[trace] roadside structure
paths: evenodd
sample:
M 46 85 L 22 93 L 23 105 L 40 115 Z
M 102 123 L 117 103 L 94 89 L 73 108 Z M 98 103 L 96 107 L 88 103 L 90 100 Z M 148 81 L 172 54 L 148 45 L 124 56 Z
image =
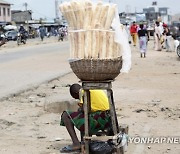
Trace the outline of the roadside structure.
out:
M 4 25 L 8 23 L 9 22 L 11 22 L 11 4 L 3 0 L 0 0 L 0 25 Z

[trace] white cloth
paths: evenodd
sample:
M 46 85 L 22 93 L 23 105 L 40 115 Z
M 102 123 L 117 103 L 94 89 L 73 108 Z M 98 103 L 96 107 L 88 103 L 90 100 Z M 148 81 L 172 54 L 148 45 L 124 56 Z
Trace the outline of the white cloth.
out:
M 112 26 L 112 27 L 115 31 L 115 42 L 119 43 L 122 47 L 122 58 L 123 62 L 121 72 L 124 73 L 128 73 L 131 67 L 131 50 L 128 40 L 128 35 L 124 27 L 122 30 L 121 26 L 123 25 L 121 25 L 119 17 L 117 7 L 116 9 L 116 14 L 111 26 Z
M 162 47 L 161 46 L 160 37 L 161 39 L 161 28 L 159 26 L 155 26 L 155 50 L 157 51 L 161 50 Z
M 163 24 L 161 21 L 159 24 L 160 34 L 162 35 L 164 31 Z

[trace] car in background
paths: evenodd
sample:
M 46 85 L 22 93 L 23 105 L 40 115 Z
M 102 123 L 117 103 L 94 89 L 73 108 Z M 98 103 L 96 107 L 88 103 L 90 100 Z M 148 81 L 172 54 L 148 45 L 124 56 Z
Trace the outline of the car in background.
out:
M 18 32 L 14 30 L 10 31 L 7 31 L 5 34 L 6 41 L 7 40 L 9 41 L 12 40 L 16 41 L 18 36 Z
M 178 53 L 177 54 L 179 57 L 180 59 L 180 36 L 174 38 L 176 39 L 175 46 L 176 50 L 174 50 Z M 178 41 L 179 41 L 179 42 L 178 43 Z
M 170 26 L 170 33 L 172 36 L 173 37 L 179 37 L 180 35 L 180 21 L 176 21 L 172 22 L 172 24 Z

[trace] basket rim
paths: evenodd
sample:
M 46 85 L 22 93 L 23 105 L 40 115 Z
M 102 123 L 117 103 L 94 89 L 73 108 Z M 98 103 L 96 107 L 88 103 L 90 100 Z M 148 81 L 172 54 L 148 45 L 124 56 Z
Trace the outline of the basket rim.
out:
M 97 58 L 99 59 L 89 58 L 81 58 L 83 59 L 77 58 L 70 58 L 68 59 L 69 63 L 81 61 L 117 61 L 122 60 L 122 56 L 115 58 L 109 58 L 103 59 Z

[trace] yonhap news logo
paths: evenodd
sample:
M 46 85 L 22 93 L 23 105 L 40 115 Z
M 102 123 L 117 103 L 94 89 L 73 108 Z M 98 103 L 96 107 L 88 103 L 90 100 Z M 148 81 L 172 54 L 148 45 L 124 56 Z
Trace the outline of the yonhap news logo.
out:
M 145 137 L 137 136 L 135 137 L 129 137 L 128 139 L 128 143 L 141 144 L 165 144 L 163 143 L 170 144 L 180 144 L 180 137 Z
M 115 148 L 118 148 L 126 146 L 129 144 L 180 144 L 180 137 L 169 137 L 171 136 L 165 137 L 143 137 L 139 136 L 131 137 L 126 134 L 122 133 L 120 133 L 116 135 L 113 138 L 112 143 Z

